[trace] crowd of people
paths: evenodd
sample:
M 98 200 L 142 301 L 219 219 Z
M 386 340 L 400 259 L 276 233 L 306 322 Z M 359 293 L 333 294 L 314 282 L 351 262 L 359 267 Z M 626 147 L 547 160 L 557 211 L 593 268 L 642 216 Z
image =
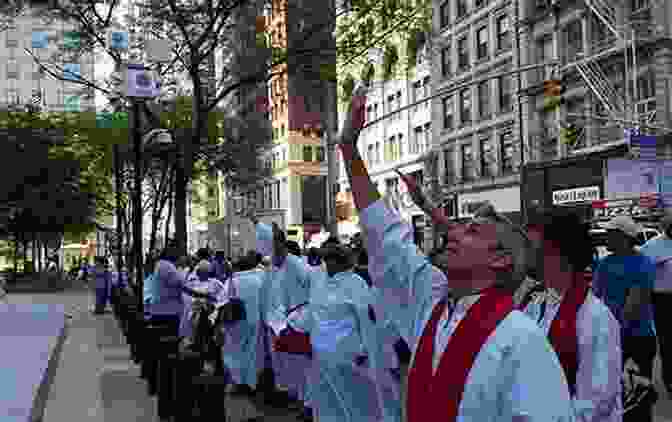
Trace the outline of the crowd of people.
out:
M 331 237 L 319 247 L 303 251 L 275 224 L 268 225 L 249 215 L 256 230 L 256 249 L 235 267 L 220 254 L 213 257 L 203 249 L 194 260 L 178 257 L 175 248 L 167 248 L 146 278 L 144 296 L 148 320 L 169 321 L 188 345 L 198 343 L 193 329 L 204 321 L 204 308 L 210 317 L 214 347 L 223 364 L 215 370 L 228 374 L 240 394 L 262 391 L 271 405 L 301 408 L 303 419 L 322 422 L 535 421 L 651 421 L 656 392 L 651 384 L 653 361 L 659 344 L 665 385 L 672 388 L 672 366 L 666 346 L 671 340 L 664 308 L 672 299 L 672 215 L 661 221 L 665 233 L 638 250 L 634 246 L 639 228 L 630 217 L 616 217 L 607 225 L 609 256 L 596 262 L 588 224 L 566 207 L 531 211 L 526 228 L 515 225 L 489 204 L 481 208 L 469 224 L 453 224 L 425 195 L 413 179 L 402 175 L 414 202 L 428 215 L 444 242 L 427 255 L 414 245 L 412 227 L 384 204 L 355 145 L 364 120 L 364 92 L 357 89 L 339 142 L 363 233 L 347 245 Z

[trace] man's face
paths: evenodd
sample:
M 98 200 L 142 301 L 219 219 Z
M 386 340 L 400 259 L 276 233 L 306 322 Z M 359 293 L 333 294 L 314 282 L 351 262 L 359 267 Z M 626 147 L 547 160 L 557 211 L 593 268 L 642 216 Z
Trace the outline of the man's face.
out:
M 444 251 L 436 256 L 435 265 L 444 271 L 451 281 L 451 285 L 456 289 L 467 291 L 474 291 L 490 287 L 496 280 L 496 271 L 512 271 L 512 260 L 510 254 L 501 246 L 497 226 L 493 223 L 473 223 L 468 225 L 462 225 L 450 230 L 446 237 L 446 243 Z

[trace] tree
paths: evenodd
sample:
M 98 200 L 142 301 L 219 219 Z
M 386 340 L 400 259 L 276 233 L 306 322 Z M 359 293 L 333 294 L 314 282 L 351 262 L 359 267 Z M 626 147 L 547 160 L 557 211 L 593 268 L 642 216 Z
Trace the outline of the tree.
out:
M 194 165 L 205 143 L 203 134 L 208 127 L 209 115 L 222 101 L 243 88 L 259 84 L 287 71 L 288 67 L 295 70 L 305 63 L 306 67 L 312 67 L 317 79 L 333 81 L 336 77 L 335 54 L 353 60 L 364 55 L 369 48 L 381 44 L 389 34 L 412 29 L 427 10 L 428 0 L 413 1 L 409 0 L 351 0 L 349 8 L 337 10 L 329 5 L 311 8 L 299 1 L 287 3 L 292 15 L 303 14 L 296 22 L 309 22 L 300 32 L 303 38 L 292 41 L 289 49 L 262 40 L 254 51 L 250 51 L 244 69 L 232 65 L 223 69 L 219 80 L 214 83 L 203 77 L 210 69 L 216 49 L 234 50 L 236 33 L 240 31 L 239 12 L 249 9 L 260 11 L 266 0 L 231 0 L 225 1 L 203 0 L 145 0 L 138 2 L 142 15 L 137 17 L 128 17 L 122 21 L 116 18 L 120 2 L 114 0 L 105 5 L 89 0 L 71 0 L 56 3 L 41 13 L 46 19 L 59 19 L 75 24 L 80 35 L 79 48 L 62 51 L 48 63 L 33 56 L 48 74 L 57 79 L 64 80 L 60 64 L 65 56 L 72 58 L 93 51 L 104 52 L 120 64 L 125 55 L 111 48 L 104 34 L 111 28 L 128 28 L 131 40 L 127 58 L 136 57 L 144 42 L 144 35 L 175 41 L 172 61 L 160 72 L 167 80 L 166 87 L 175 87 L 173 75 L 186 74 L 191 82 L 192 116 L 190 129 L 179 134 L 175 192 L 176 240 L 183 251 L 186 245 L 186 190 Z M 229 171 L 231 184 L 244 180 L 251 172 L 237 165 L 232 153 L 249 154 L 257 150 L 232 141 L 231 148 L 215 155 L 214 163 Z M 108 94 L 112 93 L 110 81 L 91 81 L 80 79 L 72 83 L 83 87 L 85 94 L 94 88 Z M 334 47 L 322 40 L 332 32 L 337 18 L 348 17 L 348 24 L 340 26 Z M 160 118 L 150 112 L 152 124 L 160 125 Z M 241 140 L 251 138 L 233 136 Z

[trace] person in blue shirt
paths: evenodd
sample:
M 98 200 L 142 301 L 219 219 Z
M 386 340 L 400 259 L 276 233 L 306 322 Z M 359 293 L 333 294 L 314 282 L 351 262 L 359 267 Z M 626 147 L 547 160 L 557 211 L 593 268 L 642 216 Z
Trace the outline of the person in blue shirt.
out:
M 107 260 L 104 257 L 98 256 L 95 259 L 96 264 L 93 272 L 95 283 L 95 291 L 96 301 L 94 313 L 97 314 L 103 314 L 106 306 L 110 298 L 111 274 L 108 268 Z
M 607 248 L 611 253 L 599 262 L 593 278 L 593 289 L 596 296 L 603 300 L 621 325 L 621 334 L 623 349 L 623 363 L 631 359 L 637 365 L 640 375 L 653 380 L 653 361 L 655 357 L 657 344 L 655 333 L 651 295 L 655 278 L 655 263 L 648 257 L 636 251 L 637 236 L 640 231 L 639 225 L 627 216 L 618 216 L 607 222 Z M 628 413 L 626 420 L 647 422 L 652 420 L 652 408 L 649 404 Z

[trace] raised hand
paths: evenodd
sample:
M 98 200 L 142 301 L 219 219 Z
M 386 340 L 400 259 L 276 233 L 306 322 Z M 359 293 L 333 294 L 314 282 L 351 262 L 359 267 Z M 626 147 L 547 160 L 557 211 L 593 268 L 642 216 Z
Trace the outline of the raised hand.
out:
M 348 108 L 348 112 L 340 135 L 337 142 L 344 145 L 356 145 L 357 140 L 366 120 L 366 96 L 368 89 L 365 84 L 361 84 L 355 88 Z
M 395 171 L 405 183 L 407 187 L 409 194 L 415 205 L 424 210 L 428 202 L 428 201 L 422 190 L 417 184 L 415 178 L 409 175 L 406 175 L 396 168 Z

